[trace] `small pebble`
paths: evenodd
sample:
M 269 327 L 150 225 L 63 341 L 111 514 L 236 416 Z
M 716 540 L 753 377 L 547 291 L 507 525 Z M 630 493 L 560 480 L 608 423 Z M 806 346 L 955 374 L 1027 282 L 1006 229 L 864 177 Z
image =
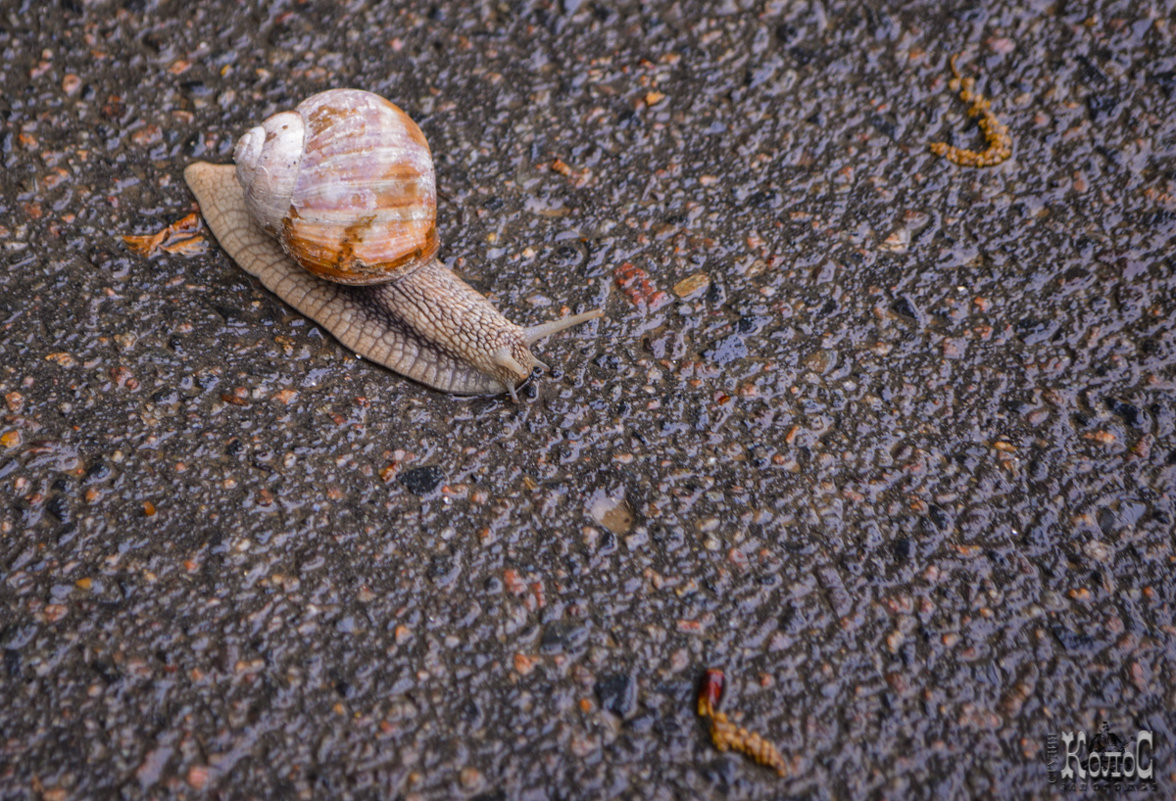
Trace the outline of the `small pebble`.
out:
M 674 293 L 680 298 L 685 299 L 705 290 L 709 287 L 710 283 L 709 274 L 699 272 L 692 275 L 678 282 L 673 288 Z

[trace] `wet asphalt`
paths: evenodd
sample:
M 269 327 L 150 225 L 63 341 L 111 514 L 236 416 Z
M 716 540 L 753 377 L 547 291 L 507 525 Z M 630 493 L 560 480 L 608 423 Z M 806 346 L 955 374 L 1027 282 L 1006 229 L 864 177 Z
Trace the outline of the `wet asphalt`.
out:
M 878 3 L 275 3 L 243 11 L 233 2 L 0 2 L 0 242 L 0 799 L 144 798 L 673 799 L 1083 797 L 1060 784 L 1060 734 L 1082 731 L 1103 749 L 1153 733 L 1151 798 L 1176 793 L 1176 559 L 1176 3 Z M 138 256 L 119 237 L 156 232 L 195 209 L 180 172 L 193 159 L 228 162 L 235 138 L 261 118 L 333 86 L 358 86 L 392 98 L 420 123 L 436 158 L 442 259 L 521 325 L 601 304 L 607 316 L 539 347 L 554 372 L 534 377 L 519 400 L 447 398 L 355 357 L 244 274 L 215 246 Z M 713 745 L 694 701 L 707 667 L 726 670 L 728 718 L 774 742 L 788 764 L 786 778 Z M 994 168 L 961 168 L 929 152 L 932 140 L 980 151 L 985 140 L 948 83 L 955 53 L 1012 137 L 1012 158 Z

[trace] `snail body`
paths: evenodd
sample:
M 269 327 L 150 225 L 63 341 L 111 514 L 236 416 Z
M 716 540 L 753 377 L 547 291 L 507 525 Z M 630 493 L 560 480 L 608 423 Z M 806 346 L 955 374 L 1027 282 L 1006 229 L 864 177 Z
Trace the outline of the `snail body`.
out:
M 529 349 L 535 342 L 558 331 L 603 315 L 599 309 L 527 328 L 515 325 L 437 259 L 436 194 L 432 161 L 424 136 L 407 114 L 383 98 L 361 90 L 341 89 L 316 94 L 291 111 L 277 113 L 242 136 L 234 151 L 235 166 L 195 162 L 183 173 L 214 236 L 239 266 L 296 309 L 320 324 L 356 353 L 422 383 L 452 394 L 512 394 L 539 363 Z

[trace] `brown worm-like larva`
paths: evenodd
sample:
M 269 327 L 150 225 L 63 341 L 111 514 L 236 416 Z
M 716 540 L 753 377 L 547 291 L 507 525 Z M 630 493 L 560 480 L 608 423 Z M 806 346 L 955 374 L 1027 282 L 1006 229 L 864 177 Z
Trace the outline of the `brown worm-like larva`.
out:
M 758 764 L 771 768 L 781 777 L 789 775 L 789 767 L 775 745 L 758 734 L 729 721 L 726 714 L 716 708 L 722 696 L 725 681 L 723 671 L 716 669 L 707 669 L 698 697 L 698 715 L 710 719 L 710 733 L 716 748 L 721 751 L 733 750 L 747 755 Z
M 986 147 L 982 152 L 955 147 L 943 142 L 935 142 L 929 145 L 931 151 L 961 166 L 978 167 L 995 166 L 1008 159 L 1012 151 L 1012 142 L 1007 126 L 1000 122 L 992 112 L 990 101 L 974 90 L 974 78 L 962 78 L 956 63 L 958 55 L 950 58 L 950 66 L 954 76 L 949 82 L 949 88 L 958 92 L 961 99 L 969 105 L 968 116 L 979 118 L 979 126 L 985 137 Z

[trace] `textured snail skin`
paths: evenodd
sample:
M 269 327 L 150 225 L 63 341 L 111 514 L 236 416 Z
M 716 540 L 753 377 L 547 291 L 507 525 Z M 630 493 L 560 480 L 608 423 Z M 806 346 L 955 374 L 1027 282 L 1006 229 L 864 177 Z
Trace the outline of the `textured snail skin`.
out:
M 426 385 L 458 395 L 512 394 L 538 363 L 528 345 L 555 332 L 603 315 L 599 309 L 525 329 L 510 322 L 480 295 L 435 259 L 395 282 L 370 286 L 352 286 L 324 281 L 303 270 L 250 218 L 234 166 L 194 162 L 183 174 L 213 235 L 236 263 L 284 301 L 331 332 L 340 342 L 357 354 Z

